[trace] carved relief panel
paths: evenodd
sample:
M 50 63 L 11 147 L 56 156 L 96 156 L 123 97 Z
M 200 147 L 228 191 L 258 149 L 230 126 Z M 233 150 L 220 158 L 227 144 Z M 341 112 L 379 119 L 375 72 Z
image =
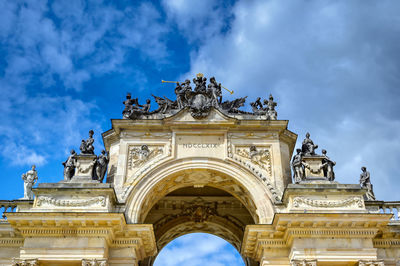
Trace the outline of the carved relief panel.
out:
M 149 169 L 167 156 L 170 155 L 170 151 L 166 152 L 167 148 L 165 145 L 159 144 L 138 144 L 134 145 L 128 145 L 127 163 L 126 168 L 127 166 L 126 174 L 127 178 L 127 182 L 131 182 L 137 177 L 147 170 Z

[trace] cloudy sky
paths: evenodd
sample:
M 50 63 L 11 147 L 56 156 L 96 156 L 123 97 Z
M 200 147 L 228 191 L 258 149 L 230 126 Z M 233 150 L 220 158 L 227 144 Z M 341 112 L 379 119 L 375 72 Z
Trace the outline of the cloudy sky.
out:
M 161 84 L 160 80 L 184 80 L 201 71 L 208 77 L 213 76 L 226 87 L 235 90 L 234 97 L 248 96 L 251 101 L 258 96 L 267 97 L 271 92 L 278 103 L 278 118 L 290 120 L 289 129 L 298 134 L 300 142 L 308 130 L 311 134 L 311 138 L 337 162 L 336 171 L 337 180 L 342 183 L 358 183 L 361 166 L 365 165 L 370 172 L 377 199 L 399 201 L 400 119 L 400 1 L 347 1 L 272 1 L 260 0 L 214 1 L 209 0 L 195 1 L 176 0 L 154 1 L 82 1 L 0 0 L 0 155 L 1 179 L 0 199 L 12 199 L 24 196 L 21 175 L 32 164 L 36 164 L 41 182 L 57 182 L 62 179 L 62 164 L 71 148 L 78 149 L 81 138 L 86 138 L 90 128 L 95 131 L 97 153 L 102 149 L 100 133 L 110 129 L 110 118 L 121 118 L 122 102 L 127 92 L 131 92 L 142 103 L 153 94 L 173 97 L 173 85 Z

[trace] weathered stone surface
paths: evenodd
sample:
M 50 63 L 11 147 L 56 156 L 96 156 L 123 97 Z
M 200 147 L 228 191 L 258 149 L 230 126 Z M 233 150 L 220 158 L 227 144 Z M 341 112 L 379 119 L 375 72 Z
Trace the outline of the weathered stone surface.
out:
M 290 162 L 297 136 L 287 129 L 288 121 L 276 121 L 275 103 L 272 97 L 268 100 L 257 99 L 252 104 L 253 114 L 239 110 L 246 98 L 222 102 L 221 90 L 223 86 L 212 78 L 207 86 L 205 77 L 197 76 L 194 91 L 190 86 L 190 81 L 176 85 L 177 101 L 156 97 L 160 108 L 151 113 L 149 100 L 143 105 L 129 95 L 125 102 L 124 119 L 112 120 L 112 129 L 103 134 L 105 149 L 102 159 L 93 154 L 77 155 L 73 152 L 64 164 L 66 181 L 40 184 L 33 191 L 36 196 L 35 200 L 0 201 L 6 219 L 0 220 L 0 264 L 25 263 L 33 259 L 40 265 L 152 265 L 158 251 L 178 236 L 194 232 L 210 233 L 224 238 L 242 253 L 246 266 L 265 265 L 364 265 L 394 265 L 400 256 L 399 219 L 400 202 L 371 201 L 366 199 L 368 175 L 361 176 L 363 188 L 358 184 L 340 184 L 334 180 L 333 167 L 335 163 L 323 151 L 321 156 L 315 153 L 316 146 L 308 136 L 292 161 L 296 184 L 291 184 Z M 108 163 L 107 183 L 99 183 L 106 168 L 97 168 L 100 159 Z

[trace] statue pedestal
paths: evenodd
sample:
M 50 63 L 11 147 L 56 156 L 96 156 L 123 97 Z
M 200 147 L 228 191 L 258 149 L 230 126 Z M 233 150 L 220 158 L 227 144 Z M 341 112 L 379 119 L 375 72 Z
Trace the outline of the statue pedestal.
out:
M 336 182 L 326 181 L 317 181 L 315 182 L 306 182 L 298 184 L 289 184 L 284 193 L 282 201 L 286 204 L 288 212 L 311 213 L 327 213 L 331 212 L 338 213 L 338 212 L 345 213 L 367 213 L 366 207 L 365 207 L 363 195 L 365 194 L 365 190 L 361 188 L 358 184 L 340 184 Z
M 321 168 L 324 157 L 322 156 L 316 155 L 318 156 L 305 156 L 303 157 L 303 161 L 305 165 L 305 179 L 310 181 L 315 180 L 325 180 L 323 169 Z
M 76 157 L 76 167 L 75 174 L 69 182 L 76 183 L 99 183 L 99 181 L 97 180 L 92 180 L 94 168 L 97 156 L 95 155 L 79 155 L 77 156 Z

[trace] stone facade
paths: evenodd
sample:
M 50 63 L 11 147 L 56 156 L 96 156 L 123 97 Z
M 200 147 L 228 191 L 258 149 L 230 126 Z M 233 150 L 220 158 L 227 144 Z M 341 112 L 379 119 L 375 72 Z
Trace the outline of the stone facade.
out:
M 396 202 L 364 201 L 365 190 L 359 186 L 321 180 L 292 184 L 290 162 L 297 136 L 287 129 L 288 121 L 258 119 L 245 114 L 228 115 L 212 107 L 206 119 L 193 117 L 188 109 L 183 109 L 171 116 L 158 119 L 112 119 L 112 129 L 102 134 L 105 146 L 109 154 L 109 162 L 106 183 L 90 182 L 79 182 L 79 177 L 90 180 L 83 163 L 72 181 L 51 184 L 41 183 L 34 190 L 35 200 L 0 201 L 5 210 L 5 219 L 0 220 L 0 265 L 151 265 L 160 249 L 175 238 L 191 232 L 204 232 L 219 236 L 231 243 L 242 255 L 246 265 L 299 265 L 303 266 L 326 265 L 398 265 L 400 256 L 400 228 L 397 213 L 400 204 Z M 310 169 L 317 169 L 311 173 L 318 176 L 317 159 Z M 94 159 L 87 157 L 88 166 Z

